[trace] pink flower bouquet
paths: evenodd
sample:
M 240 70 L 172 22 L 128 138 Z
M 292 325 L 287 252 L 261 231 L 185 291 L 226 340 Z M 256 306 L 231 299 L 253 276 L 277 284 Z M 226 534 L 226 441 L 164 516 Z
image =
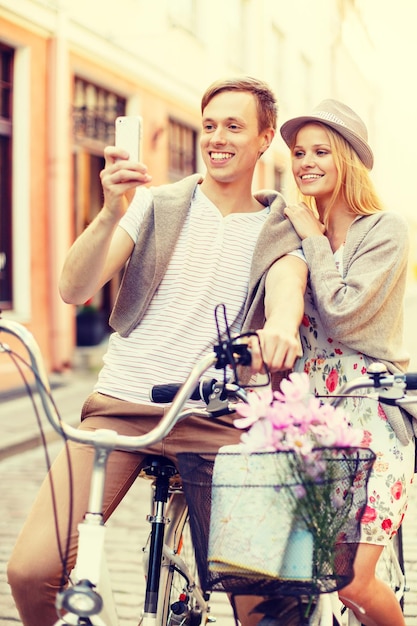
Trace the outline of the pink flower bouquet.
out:
M 290 451 L 295 453 L 308 464 L 316 458 L 313 449 L 319 447 L 337 447 L 341 448 L 361 445 L 364 435 L 363 430 L 353 428 L 349 423 L 348 417 L 343 410 L 321 402 L 318 398 L 311 395 L 309 389 L 309 379 L 307 373 L 292 373 L 281 382 L 280 391 L 272 392 L 269 388 L 249 393 L 248 403 L 239 403 L 235 409 L 242 417 L 235 420 L 234 425 L 239 429 L 249 429 L 242 434 L 241 440 L 249 452 L 264 451 Z

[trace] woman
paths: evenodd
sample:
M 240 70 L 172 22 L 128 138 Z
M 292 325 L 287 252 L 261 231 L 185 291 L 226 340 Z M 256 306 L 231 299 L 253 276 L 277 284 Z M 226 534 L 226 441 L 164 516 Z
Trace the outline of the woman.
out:
M 334 100 L 325 100 L 309 115 L 288 120 L 281 128 L 282 137 L 291 149 L 293 175 L 303 201 L 286 209 L 286 214 L 302 240 L 303 251 L 309 268 L 309 283 L 305 298 L 305 313 L 300 333 L 303 346 L 303 357 L 297 362 L 296 370 L 308 372 L 314 392 L 323 395 L 331 393 L 345 381 L 360 376 L 373 360 L 383 361 L 390 372 L 405 371 L 409 359 L 402 347 L 402 311 L 408 255 L 408 235 L 404 220 L 396 214 L 385 212 L 371 182 L 369 172 L 373 165 L 373 154 L 368 144 L 366 127 L 356 113 L 342 103 Z M 361 525 L 361 538 L 354 564 L 354 579 L 340 593 L 341 600 L 356 613 L 361 623 L 371 626 L 406 626 L 396 597 L 383 582 L 375 578 L 375 567 L 384 546 L 400 525 L 404 514 L 414 469 L 414 437 L 410 418 L 395 407 L 383 407 L 372 400 L 350 399 L 343 405 L 352 417 L 352 424 L 366 431 L 366 444 L 373 449 L 377 457 L 368 486 L 368 503 Z

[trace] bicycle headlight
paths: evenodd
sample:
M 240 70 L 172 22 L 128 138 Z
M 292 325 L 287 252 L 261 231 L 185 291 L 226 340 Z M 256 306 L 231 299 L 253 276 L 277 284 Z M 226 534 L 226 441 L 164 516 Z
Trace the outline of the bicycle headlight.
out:
M 87 581 L 81 581 L 74 586 L 62 592 L 57 598 L 57 609 L 72 613 L 81 617 L 87 617 L 98 614 L 102 610 L 103 602 L 101 596 L 93 589 L 91 584 Z

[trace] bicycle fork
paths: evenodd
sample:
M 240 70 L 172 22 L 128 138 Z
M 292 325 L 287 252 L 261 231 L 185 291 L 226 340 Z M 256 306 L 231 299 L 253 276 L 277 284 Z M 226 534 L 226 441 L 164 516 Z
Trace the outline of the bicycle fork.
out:
M 154 509 L 153 514 L 146 517 L 151 524 L 150 543 L 149 549 L 144 609 L 143 622 L 145 625 L 150 619 L 153 624 L 158 608 L 158 599 L 161 571 L 161 565 L 164 545 L 165 527 L 168 520 L 165 517 L 165 509 L 168 499 L 170 478 L 175 472 L 174 468 L 169 465 L 161 465 L 157 462 L 151 464 L 143 471 L 150 476 L 156 476 L 154 490 Z

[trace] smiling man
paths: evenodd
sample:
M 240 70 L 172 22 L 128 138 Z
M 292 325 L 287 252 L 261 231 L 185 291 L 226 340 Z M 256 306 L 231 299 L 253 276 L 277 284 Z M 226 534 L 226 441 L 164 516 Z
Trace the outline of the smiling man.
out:
M 85 302 L 128 263 L 110 322 L 114 329 L 96 386 L 83 407 L 81 429 L 109 428 L 123 434 L 140 435 L 153 429 L 165 410 L 150 403 L 149 390 L 153 384 L 172 382 L 173 371 L 177 381 L 184 380 L 197 361 L 218 341 L 213 309 L 220 303 L 225 305 L 232 335 L 249 329 L 258 331 L 262 355 L 272 372 L 290 369 L 301 352 L 298 330 L 302 315 L 307 271 L 304 260 L 291 252 L 299 247 L 299 237 L 284 215 L 284 199 L 275 192 L 252 194 L 252 179 L 256 163 L 274 137 L 276 122 L 276 100 L 264 82 L 247 77 L 214 83 L 202 99 L 201 148 L 206 170 L 204 177 L 197 174 L 171 185 L 152 188 L 143 187 L 151 180 L 145 165 L 131 160 L 126 152 L 111 146 L 105 149 L 105 168 L 101 174 L 104 196 L 103 209 L 71 247 L 62 272 L 60 291 L 65 303 L 78 304 Z M 49 486 L 45 481 L 9 562 L 8 576 L 24 626 L 50 626 L 56 619 L 54 600 L 62 575 L 58 549 L 51 543 L 55 533 Z M 238 442 L 241 433 L 230 425 L 220 426 L 194 417 L 179 423 L 165 441 L 137 454 L 114 451 L 109 459 L 103 514 L 107 520 L 138 475 L 147 454 L 163 454 L 175 462 L 177 451 L 216 451 L 220 446 Z M 77 526 L 86 511 L 92 452 L 85 446 L 71 446 L 74 493 L 67 572 L 71 570 L 76 556 Z M 51 471 L 56 485 L 66 485 L 67 461 L 65 453 L 58 457 Z M 67 488 L 57 490 L 57 511 L 68 511 Z M 258 343 L 254 341 L 252 370 L 259 373 L 262 363 Z M 59 534 L 65 545 L 69 522 L 61 514 Z M 208 377 L 219 375 L 216 370 L 207 372 Z M 248 625 L 249 619 L 243 616 L 241 622 Z

